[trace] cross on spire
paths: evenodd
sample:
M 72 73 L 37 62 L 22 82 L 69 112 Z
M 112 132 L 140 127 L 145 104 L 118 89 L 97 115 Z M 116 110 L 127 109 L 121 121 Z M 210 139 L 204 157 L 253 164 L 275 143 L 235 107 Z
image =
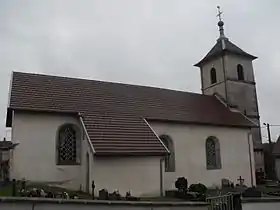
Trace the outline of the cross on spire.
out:
M 220 6 L 217 6 L 218 12 L 217 17 L 219 17 L 219 21 L 222 21 L 222 16 L 223 12 L 221 12 Z
M 222 20 L 222 16 L 223 12 L 221 10 L 220 6 L 217 6 L 218 12 L 218 14 L 216 15 L 219 19 L 218 23 L 220 35 L 219 39 L 224 39 L 226 38 L 224 34 L 224 30 L 223 25 L 224 27 L 224 22 Z

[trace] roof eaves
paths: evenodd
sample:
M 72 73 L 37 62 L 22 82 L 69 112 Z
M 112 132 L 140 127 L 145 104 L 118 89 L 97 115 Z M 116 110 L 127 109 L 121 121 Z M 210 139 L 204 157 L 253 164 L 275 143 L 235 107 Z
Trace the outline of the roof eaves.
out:
M 79 114 L 79 112 L 71 110 L 66 110 L 50 109 L 34 108 L 30 108 L 14 107 L 10 107 L 7 109 L 18 111 L 32 112 L 36 112 L 53 113 L 69 114 L 73 114 L 78 116 Z
M 166 152 L 142 152 L 144 151 L 138 152 L 122 152 L 124 151 L 120 152 L 115 151 L 105 152 L 100 152 L 102 151 L 95 153 L 95 156 L 98 157 L 125 157 L 130 156 L 134 157 L 143 156 L 165 156 L 166 154 Z
M 216 53 L 209 56 L 207 55 L 201 60 L 197 63 L 193 65 L 196 67 L 200 67 L 205 63 L 214 59 L 221 55 L 222 55 L 222 50 L 220 53 Z
M 145 118 L 149 121 L 160 122 L 172 123 L 185 124 L 201 125 L 208 126 L 228 127 L 241 128 L 246 128 L 259 127 L 250 123 L 246 124 L 226 124 L 218 123 L 202 122 L 192 121 L 182 120 L 178 120 L 162 119 L 150 118 Z

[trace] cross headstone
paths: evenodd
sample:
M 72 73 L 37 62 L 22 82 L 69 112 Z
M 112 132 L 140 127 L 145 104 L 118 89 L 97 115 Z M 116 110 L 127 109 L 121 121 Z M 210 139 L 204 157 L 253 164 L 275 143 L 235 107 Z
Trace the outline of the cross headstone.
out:
M 238 179 L 237 179 L 239 182 L 240 186 L 243 186 L 244 182 L 244 180 L 240 175 Z

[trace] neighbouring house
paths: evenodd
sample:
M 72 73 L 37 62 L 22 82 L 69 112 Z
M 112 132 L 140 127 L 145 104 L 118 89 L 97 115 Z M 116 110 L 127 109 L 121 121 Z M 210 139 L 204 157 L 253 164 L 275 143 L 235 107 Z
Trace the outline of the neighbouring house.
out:
M 17 145 L 15 144 L 14 144 L 10 141 L 6 141 L 5 137 L 3 141 L 0 141 L 0 181 L 4 181 L 9 179 L 9 172 L 10 158 L 11 150 Z
M 191 183 L 201 182 L 208 186 L 221 186 L 221 179 L 228 179 L 234 182 L 241 176 L 247 186 L 255 185 L 255 168 L 263 166 L 261 158 L 255 151 L 259 142 L 258 111 L 252 62 L 256 57 L 244 52 L 224 36 L 223 23 L 219 22 L 220 36 L 212 50 L 197 64 L 201 72 L 202 94 L 133 85 L 74 78 L 18 72 L 13 72 L 11 82 L 6 126 L 11 128 L 12 143 L 19 143 L 13 151 L 10 173 L 12 178 L 51 183 L 74 189 L 81 189 L 88 192 L 91 190 L 91 182 L 95 181 L 96 191 L 105 188 L 110 191 L 118 189 L 122 195 L 129 190 L 134 195 L 148 196 L 161 194 L 164 190 L 175 189 L 174 183 L 177 178 L 183 176 Z M 259 161 L 256 165 L 254 156 Z
M 275 158 L 273 153 L 275 145 L 276 142 L 273 142 L 269 143 L 263 143 L 264 161 L 265 175 L 265 179 L 275 179 L 276 177 L 275 178 L 276 173 L 275 169 Z M 262 181 L 264 181 L 263 179 Z
M 278 180 L 280 180 L 280 136 L 279 136 L 276 142 L 276 143 L 273 144 L 273 149 L 274 163 L 276 175 Z

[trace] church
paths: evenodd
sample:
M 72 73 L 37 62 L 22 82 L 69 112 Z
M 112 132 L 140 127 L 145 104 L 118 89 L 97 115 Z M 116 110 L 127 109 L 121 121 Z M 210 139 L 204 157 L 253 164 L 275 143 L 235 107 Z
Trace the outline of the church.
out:
M 255 186 L 255 171 L 263 167 L 258 107 L 253 66 L 252 62 L 256 57 L 244 51 L 231 42 L 224 34 L 224 23 L 220 20 L 218 24 L 220 34 L 213 48 L 195 66 L 200 68 L 202 94 L 150 87 L 91 80 L 21 72 L 13 72 L 10 85 L 9 102 L 7 109 L 6 127 L 11 128 L 12 142 L 17 145 L 12 152 L 10 174 L 11 178 L 24 179 L 28 181 L 49 183 L 71 189 L 80 190 L 91 193 L 91 184 L 94 180 L 96 193 L 103 188 L 109 191 L 118 190 L 123 195 L 129 191 L 135 196 L 154 196 L 163 194 L 167 190 L 175 189 L 174 183 L 178 177 L 187 177 L 189 184 L 202 183 L 209 187 L 221 187 L 221 179 L 228 179 L 236 184 L 240 175 L 247 186 Z

